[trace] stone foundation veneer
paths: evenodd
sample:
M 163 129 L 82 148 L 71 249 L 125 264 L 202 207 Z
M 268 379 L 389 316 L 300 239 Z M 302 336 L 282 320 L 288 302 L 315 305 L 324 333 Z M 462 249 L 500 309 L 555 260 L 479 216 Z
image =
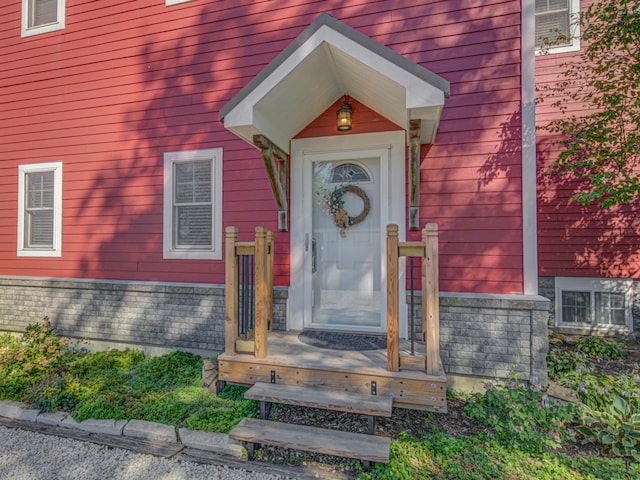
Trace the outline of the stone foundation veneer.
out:
M 473 294 L 440 292 L 440 329 L 441 357 L 446 374 L 469 375 L 492 378 L 504 378 L 513 372 L 520 372 L 520 378 L 528 380 L 535 384 L 546 385 L 548 380 L 547 373 L 546 356 L 548 351 L 548 333 L 547 322 L 550 301 L 540 296 Z M 421 299 L 419 295 L 416 304 L 416 315 L 415 338 L 420 338 Z
M 134 347 L 163 347 L 213 353 L 224 350 L 225 306 L 224 286 L 207 284 L 165 283 L 125 281 L 0 278 L 0 330 L 22 332 L 27 324 L 37 322 L 48 315 L 56 334 L 99 342 L 128 344 Z M 283 329 L 285 324 L 287 289 L 275 288 L 274 293 L 274 328 Z
M 224 350 L 224 285 L 162 283 L 95 280 L 34 279 L 26 278 L 0 278 L 0 330 L 22 332 L 27 325 L 38 321 L 45 315 L 49 316 L 56 334 L 106 343 L 117 343 L 139 347 L 161 347 L 194 351 L 205 354 Z M 498 295 L 480 295 L 456 293 L 440 293 L 441 356 L 445 370 L 449 374 L 504 378 L 513 370 L 535 383 L 546 384 L 547 325 L 549 300 L 538 296 Z M 286 308 L 288 289 L 276 287 L 274 294 L 274 330 L 285 330 Z M 416 300 L 416 339 L 420 336 L 420 296 Z

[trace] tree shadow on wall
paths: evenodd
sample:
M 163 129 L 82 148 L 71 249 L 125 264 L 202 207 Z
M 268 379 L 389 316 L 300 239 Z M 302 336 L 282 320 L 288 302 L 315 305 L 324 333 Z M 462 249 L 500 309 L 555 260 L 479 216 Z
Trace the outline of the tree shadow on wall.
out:
M 622 205 L 604 209 L 594 206 L 583 206 L 571 200 L 572 194 L 587 187 L 579 179 L 548 173 L 548 167 L 560 147 L 556 138 L 541 135 L 538 141 L 538 207 L 540 274 L 552 276 L 637 277 L 640 272 L 640 245 L 637 240 L 640 233 L 640 205 Z
M 619 206 L 604 210 L 595 206 L 583 206 L 571 200 L 572 194 L 585 187 L 578 179 L 549 173 L 548 168 L 561 147 L 556 138 L 538 133 L 536 144 L 537 157 L 536 162 L 538 253 L 539 274 L 545 276 L 573 276 L 626 277 L 637 276 L 640 271 L 640 246 L 637 241 L 640 230 L 640 205 Z M 501 125 L 500 144 L 495 153 L 485 163 L 479 171 L 478 187 L 482 188 L 501 176 L 521 175 L 521 142 L 518 131 L 522 116 L 517 110 Z M 523 132 L 526 138 L 529 132 Z

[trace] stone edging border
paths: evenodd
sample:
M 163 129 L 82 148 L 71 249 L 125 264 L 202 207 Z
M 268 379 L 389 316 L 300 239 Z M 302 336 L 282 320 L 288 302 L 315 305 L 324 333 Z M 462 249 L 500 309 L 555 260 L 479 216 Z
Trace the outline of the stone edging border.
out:
M 174 426 L 140 420 L 101 420 L 89 419 L 82 422 L 78 422 L 65 412 L 41 413 L 25 404 L 19 402 L 7 400 L 0 400 L 0 416 L 13 420 L 31 422 L 49 426 L 73 429 L 88 433 L 135 439 L 164 444 L 174 444 L 178 443 L 185 447 L 233 457 L 239 459 L 246 458 L 246 452 L 242 445 L 225 434 L 190 430 L 185 428 L 179 428 L 177 436 Z

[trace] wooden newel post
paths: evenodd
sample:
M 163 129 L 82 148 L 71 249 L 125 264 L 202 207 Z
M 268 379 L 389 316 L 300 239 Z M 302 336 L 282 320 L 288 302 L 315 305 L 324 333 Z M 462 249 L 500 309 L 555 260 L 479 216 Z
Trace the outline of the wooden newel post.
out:
M 440 360 L 439 314 L 438 253 L 438 229 L 437 224 L 428 223 L 423 231 L 423 241 L 425 244 L 425 257 L 422 262 L 423 290 L 423 338 L 426 342 L 426 373 L 430 375 L 438 375 L 441 369 Z
M 231 226 L 226 227 L 225 248 L 225 354 L 232 355 L 236 354 L 235 347 L 235 343 L 238 336 L 238 261 L 235 249 L 238 235 L 238 231 L 237 227 Z
M 387 337 L 388 371 L 399 371 L 399 336 L 398 313 L 399 262 L 398 257 L 398 225 L 392 224 L 387 226 Z
M 268 300 L 268 269 L 267 246 L 267 228 L 260 226 L 255 228 L 255 340 L 255 348 L 254 353 L 255 357 L 261 359 L 267 356 L 267 327 L 268 320 L 267 316 Z

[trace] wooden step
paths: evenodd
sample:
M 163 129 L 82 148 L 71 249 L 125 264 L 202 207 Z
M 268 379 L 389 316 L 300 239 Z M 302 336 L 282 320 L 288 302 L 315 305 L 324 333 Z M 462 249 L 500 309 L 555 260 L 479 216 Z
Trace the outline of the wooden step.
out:
M 391 438 L 363 434 L 330 430 L 314 427 L 289 424 L 250 418 L 245 418 L 229 433 L 230 437 L 240 441 L 256 444 L 263 444 L 349 458 L 384 463 L 389 463 Z
M 354 413 L 382 417 L 391 417 L 393 400 L 391 396 L 366 395 L 334 390 L 320 389 L 291 385 L 257 382 L 245 394 L 245 398 L 272 403 L 278 403 Z

